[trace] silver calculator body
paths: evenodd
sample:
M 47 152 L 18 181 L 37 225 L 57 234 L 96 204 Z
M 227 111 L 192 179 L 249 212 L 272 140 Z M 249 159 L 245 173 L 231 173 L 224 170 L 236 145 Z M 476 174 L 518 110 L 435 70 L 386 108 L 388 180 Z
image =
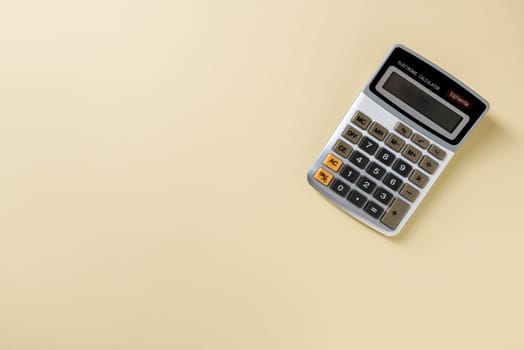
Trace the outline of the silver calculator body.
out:
M 395 236 L 400 232 L 440 175 L 464 140 L 490 108 L 486 100 L 445 71 L 402 45 L 395 45 L 368 83 L 358 96 L 308 172 L 307 178 L 311 185 L 341 209 L 377 231 L 387 236 Z

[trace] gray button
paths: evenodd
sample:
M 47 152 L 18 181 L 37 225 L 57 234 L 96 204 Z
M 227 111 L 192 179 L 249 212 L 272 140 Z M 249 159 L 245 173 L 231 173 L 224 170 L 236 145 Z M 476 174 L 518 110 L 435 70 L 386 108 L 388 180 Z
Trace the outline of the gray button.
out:
M 400 191 L 400 194 L 405 198 L 411 202 L 414 202 L 418 196 L 419 195 L 419 191 L 415 188 L 409 184 L 408 185 L 406 182 Z
M 429 148 L 428 152 L 432 155 L 436 157 L 437 159 L 442 160 L 446 157 L 446 152 L 437 146 L 433 144 L 429 147 Z
M 418 162 L 422 154 L 422 152 L 420 150 L 409 144 L 404 148 L 404 149 L 402 153 L 407 159 L 414 163 Z
M 429 145 L 429 140 L 417 133 L 412 136 L 412 140 L 415 144 L 423 149 L 426 149 Z
M 433 174 L 437 169 L 439 165 L 437 161 L 428 156 L 424 156 L 421 160 L 419 164 L 420 168 L 421 168 L 431 174 Z
M 409 204 L 398 198 L 395 198 L 391 206 L 387 210 L 384 216 L 382 217 L 381 222 L 391 229 L 396 229 L 397 227 L 408 211 L 410 207 Z
M 381 141 L 387 136 L 388 132 L 388 131 L 385 127 L 380 124 L 376 122 L 373 122 L 369 130 L 369 133 L 376 138 Z
M 398 122 L 395 127 L 395 130 L 405 137 L 408 138 L 411 136 L 412 132 L 412 130 L 404 124 L 400 122 Z
M 415 169 L 409 178 L 410 181 L 420 188 L 424 188 L 427 183 L 429 180 L 428 176 L 427 176 L 420 171 L 416 169 Z
M 362 137 L 362 133 L 355 128 L 351 126 L 347 126 L 342 135 L 344 137 L 350 141 L 351 142 L 357 144 L 361 137 Z
M 390 133 L 385 142 L 389 147 L 398 152 L 400 152 L 400 151 L 405 144 L 405 141 L 399 136 L 393 133 Z
M 345 158 L 348 158 L 352 150 L 352 148 L 350 145 L 343 141 L 339 139 L 334 146 L 333 149 L 337 154 Z
M 354 116 L 352 119 L 352 122 L 364 130 L 366 130 L 369 125 L 371 122 L 371 118 L 370 118 L 361 112 L 359 110 Z

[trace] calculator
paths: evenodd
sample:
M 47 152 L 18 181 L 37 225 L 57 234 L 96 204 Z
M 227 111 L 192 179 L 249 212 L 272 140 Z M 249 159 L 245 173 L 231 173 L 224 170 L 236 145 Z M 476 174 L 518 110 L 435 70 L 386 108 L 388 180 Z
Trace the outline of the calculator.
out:
M 308 172 L 308 181 L 317 190 L 341 209 L 375 230 L 387 236 L 394 236 L 398 234 L 412 215 L 465 139 L 490 108 L 487 101 L 454 77 L 428 60 L 402 45 L 395 45 L 358 96 Z

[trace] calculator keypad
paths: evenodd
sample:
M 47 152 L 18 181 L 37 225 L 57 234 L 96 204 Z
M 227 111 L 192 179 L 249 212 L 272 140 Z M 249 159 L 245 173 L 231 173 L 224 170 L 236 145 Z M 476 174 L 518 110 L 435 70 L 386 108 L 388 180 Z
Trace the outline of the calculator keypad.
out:
M 414 203 L 439 166 L 439 161 L 445 159 L 446 153 L 443 149 L 433 144 L 426 138 L 399 121 L 391 131 L 362 112 L 357 112 L 346 127 L 332 149 L 332 153 L 328 153 L 314 175 L 314 179 L 349 202 L 371 218 L 379 221 L 391 229 L 396 229 L 410 208 L 410 203 Z

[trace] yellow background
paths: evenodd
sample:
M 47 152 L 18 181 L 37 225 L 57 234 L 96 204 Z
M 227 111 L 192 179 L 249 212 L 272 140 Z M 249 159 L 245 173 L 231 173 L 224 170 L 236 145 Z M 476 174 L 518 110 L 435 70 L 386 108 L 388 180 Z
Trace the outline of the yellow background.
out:
M 301 349 L 524 349 L 524 265 L 523 192 L 524 110 L 524 4 L 520 1 L 209 1 L 92 0 L 88 1 L 2 1 L 0 13 L 0 350 L 42 349 Z M 395 239 L 384 238 L 335 208 L 308 185 L 305 173 L 386 52 L 396 43 L 404 44 L 451 72 L 491 102 L 490 112 L 459 151 L 401 235 Z

